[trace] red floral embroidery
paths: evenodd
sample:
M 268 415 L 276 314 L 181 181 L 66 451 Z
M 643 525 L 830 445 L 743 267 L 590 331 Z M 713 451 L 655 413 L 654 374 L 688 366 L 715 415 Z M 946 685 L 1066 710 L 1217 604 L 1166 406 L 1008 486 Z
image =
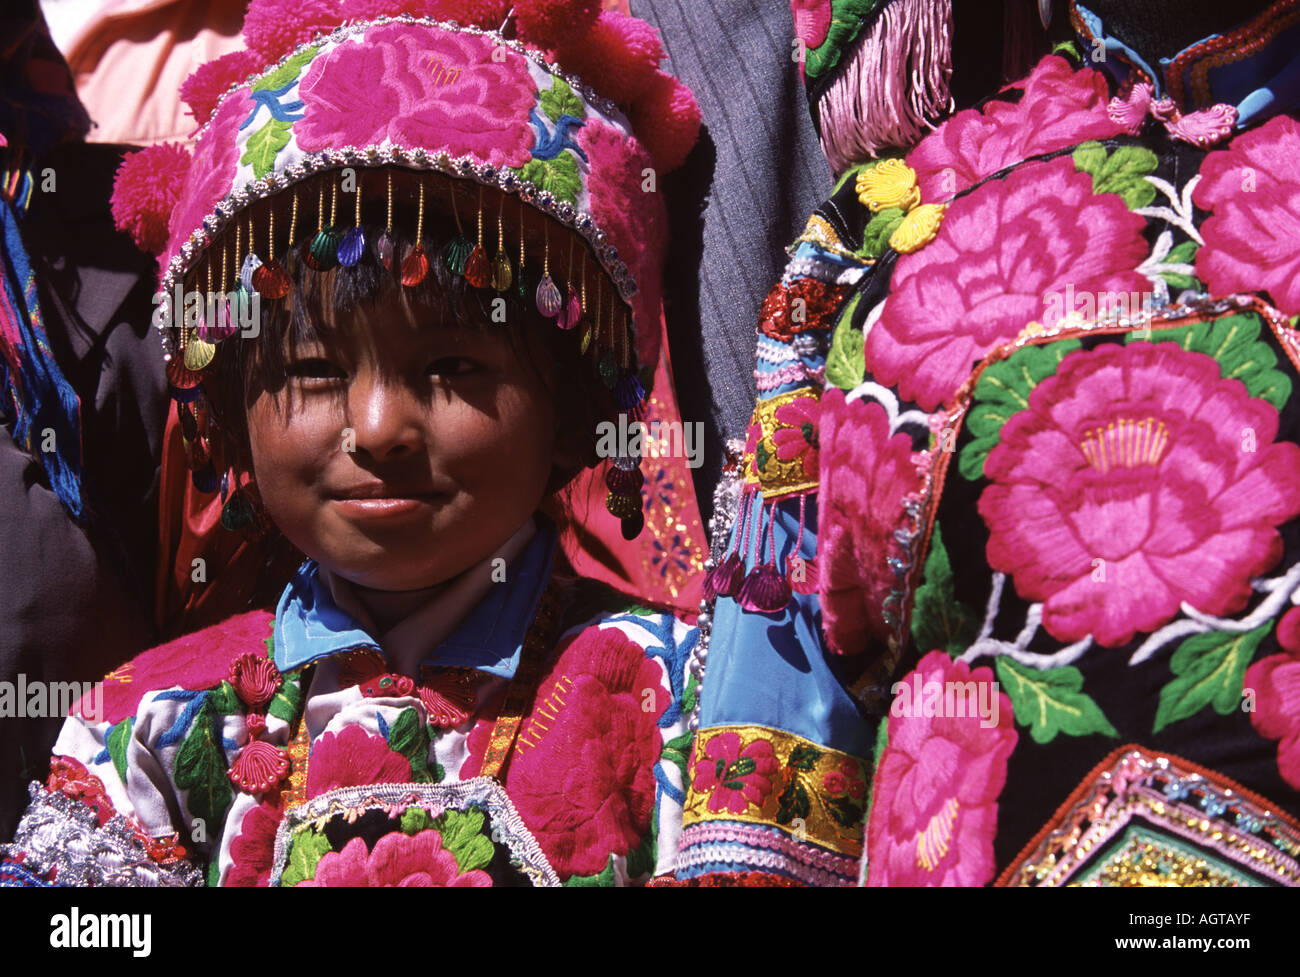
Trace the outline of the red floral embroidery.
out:
M 230 853 L 233 863 L 224 881 L 227 886 L 263 887 L 268 884 L 274 858 L 274 841 L 282 815 L 275 805 L 265 801 L 246 813 L 240 825 L 240 833 L 230 844 Z
M 1058 640 L 1072 642 L 1090 634 L 1103 646 L 1118 646 L 1173 619 L 1183 602 L 1213 615 L 1233 614 L 1244 608 L 1251 594 L 1251 579 L 1277 564 L 1283 548 L 1277 527 L 1300 513 L 1300 446 L 1274 442 L 1280 421 L 1275 407 L 1249 395 L 1240 380 L 1223 378 L 1215 359 L 1170 343 L 1138 342 L 1073 352 L 1031 393 L 1029 406 L 1007 421 L 984 469 L 991 482 L 979 501 L 979 512 L 989 527 L 988 562 L 995 570 L 1012 574 L 1021 597 L 1043 603 L 1043 626 Z M 1242 451 L 1242 430 L 1254 432 L 1255 450 Z M 1096 574 L 1104 560 L 1104 582 Z
M 71 756 L 52 756 L 50 763 L 50 773 L 46 783 L 46 789 L 52 792 L 59 792 L 86 805 L 96 811 L 98 825 L 102 826 L 117 813 L 105 790 L 102 780 L 88 771 L 86 767 Z
M 1292 787 L 1300 791 L 1300 608 L 1290 608 L 1278 624 L 1277 639 L 1285 653 L 1268 656 L 1253 664 L 1246 670 L 1244 686 L 1256 692 L 1256 709 L 1250 715 L 1252 725 L 1263 738 L 1278 741 L 1278 768 L 1282 778 Z
M 815 479 L 817 475 L 819 450 L 817 432 L 819 416 L 819 402 L 816 397 L 804 396 L 784 404 L 775 411 L 775 418 L 779 425 L 773 434 L 778 459 L 785 462 L 802 458 L 803 476 L 808 479 Z
M 727 731 L 713 736 L 706 745 L 703 757 L 697 757 L 692 769 L 692 786 L 697 793 L 710 794 L 707 807 L 713 812 L 744 813 L 750 804 L 761 805 L 772 789 L 779 766 L 771 742 L 761 739 L 755 740 L 742 750 L 739 733 Z
M 411 781 L 410 760 L 390 749 L 384 737 L 369 734 L 362 726 L 349 725 L 339 733 L 325 732 L 315 744 L 310 755 L 305 798 L 310 799 L 322 793 L 340 787 L 386 783 L 401 783 Z
M 377 841 L 372 852 L 368 851 L 364 838 L 352 838 L 340 852 L 329 852 L 322 857 L 316 866 L 314 879 L 298 883 L 302 887 L 491 887 L 491 877 L 479 868 L 461 874 L 454 856 L 443 847 L 441 834 L 429 828 L 412 836 L 399 832 L 388 833 Z

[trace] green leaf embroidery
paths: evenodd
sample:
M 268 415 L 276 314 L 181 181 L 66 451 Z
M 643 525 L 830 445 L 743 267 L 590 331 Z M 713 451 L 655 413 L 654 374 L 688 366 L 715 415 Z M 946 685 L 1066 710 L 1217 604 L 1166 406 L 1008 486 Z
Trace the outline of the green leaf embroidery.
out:
M 1157 189 L 1144 177 L 1157 169 L 1158 159 L 1154 153 L 1142 147 L 1126 146 L 1118 148 L 1108 155 L 1103 145 L 1095 140 L 1080 145 L 1072 155 L 1077 171 L 1086 172 L 1092 177 L 1094 194 L 1113 193 L 1119 195 L 1130 210 L 1146 207 L 1154 201 Z
M 862 823 L 864 811 L 862 807 L 847 797 L 827 798 L 825 804 L 828 812 L 836 823 L 846 828 L 854 828 Z
M 817 762 L 822 757 L 822 751 L 810 746 L 800 744 L 791 751 L 787 765 L 794 769 L 810 772 L 814 770 Z
M 219 715 L 232 715 L 243 712 L 243 705 L 232 685 L 227 681 L 223 680 L 220 686 L 209 693 L 209 700 L 212 704 L 215 713 Z
M 797 817 L 806 819 L 809 815 L 811 807 L 807 791 L 796 774 L 791 780 L 778 798 L 778 810 L 776 816 L 777 822 L 781 824 L 789 824 Z
M 410 761 L 413 781 L 423 783 L 432 780 L 428 765 L 429 738 L 427 726 L 422 722 L 418 713 L 412 706 L 402 710 L 389 730 L 388 739 L 389 747 Z
M 585 109 L 582 102 L 563 79 L 557 76 L 553 80 L 552 87 L 540 94 L 540 106 L 548 118 L 554 123 L 558 122 L 561 116 L 566 114 L 581 119 L 585 118 Z
M 531 182 L 541 189 L 551 192 L 558 199 L 573 203 L 577 202 L 577 194 L 582 186 L 577 164 L 571 152 L 566 150 L 550 160 L 533 159 L 513 171 L 522 179 Z
M 1200 247 L 1194 240 L 1188 240 L 1172 248 L 1163 260 L 1161 264 L 1181 264 L 1194 265 L 1195 256 Z M 1203 283 L 1193 276 L 1172 272 L 1162 272 L 1161 275 L 1173 290 L 1189 290 L 1204 291 Z
M 1152 732 L 1158 732 L 1166 726 L 1189 717 L 1211 704 L 1220 715 L 1228 715 L 1240 708 L 1245 673 L 1261 642 L 1274 625 L 1271 621 L 1251 631 L 1243 633 L 1214 631 L 1191 636 L 1182 642 L 1170 660 L 1171 670 L 1176 677 L 1162 688 Z
M 888 745 L 888 724 L 889 718 L 887 714 L 878 723 L 873 753 L 873 761 L 867 769 L 873 771 L 879 769 L 884 753 Z M 867 784 L 868 790 L 864 814 L 864 822 L 869 822 L 874 796 L 874 777 L 868 773 Z
M 940 528 L 936 523 L 924 569 L 923 584 L 917 589 L 911 625 L 912 636 L 917 647 L 925 651 L 942 649 L 952 656 L 960 655 L 979 634 L 980 619 L 971 609 L 956 599 L 954 581 L 950 560 L 943 542 Z
M 425 810 L 417 805 L 412 805 L 406 809 L 400 820 L 400 827 L 402 832 L 408 835 L 413 835 L 433 826 L 433 820 Z
M 240 163 L 252 165 L 256 178 L 262 178 L 273 169 L 277 155 L 290 141 L 290 122 L 279 119 L 270 119 L 248 139 L 244 154 L 240 158 Z
M 447 810 L 432 822 L 432 827 L 442 835 L 442 847 L 453 854 L 457 861 L 459 871 L 463 873 L 488 866 L 493 860 L 495 848 L 491 839 L 483 833 L 485 816 L 482 810 L 471 805 L 465 811 Z
M 1072 60 L 1077 64 L 1083 63 L 1083 56 L 1076 43 L 1072 40 L 1058 42 L 1053 46 L 1051 53 L 1065 57 Z
M 208 836 L 215 836 L 218 827 L 222 822 L 232 799 L 232 792 L 226 759 L 218 741 L 211 703 L 205 699 L 197 714 L 189 732 L 177 753 L 174 779 L 177 787 L 188 791 L 188 804 L 192 814 L 206 821 Z
M 698 692 L 699 684 L 698 680 L 694 675 L 690 675 L 686 682 L 683 693 L 681 710 L 683 715 L 691 715 L 694 711 L 698 698 Z M 689 756 L 689 743 L 684 752 Z
M 865 376 L 864 347 L 864 333 L 852 325 L 853 313 L 861 297 L 859 293 L 854 295 L 844 310 L 833 333 L 831 345 L 827 358 L 825 376 L 827 382 L 841 389 L 849 391 L 862 384 Z
M 291 724 L 295 722 L 299 716 L 302 708 L 303 697 L 301 672 L 290 672 L 284 674 L 281 687 L 268 705 L 268 713 L 273 716 Z
M 1204 353 L 1213 357 L 1219 364 L 1222 377 L 1241 380 L 1250 396 L 1261 398 L 1281 411 L 1290 397 L 1292 386 L 1290 378 L 1276 369 L 1277 359 L 1272 349 L 1259 338 L 1263 325 L 1259 316 L 1253 313 L 1241 313 L 1177 328 L 1146 333 L 1128 333 L 1125 341 L 1177 342 L 1187 351 Z
M 282 88 L 297 79 L 304 66 L 311 62 L 319 49 L 314 46 L 292 55 L 283 65 L 258 79 L 251 87 L 251 91 L 272 90 Z
M 1113 737 L 1119 735 L 1090 696 L 1082 692 L 1083 676 L 1077 668 L 1070 666 L 1041 671 L 1030 666 L 1023 665 L 1006 656 L 999 656 L 995 662 L 999 680 L 1011 699 L 1017 722 L 1029 726 L 1032 739 L 1038 743 L 1049 743 L 1060 731 L 1075 737 L 1098 733 Z
M 657 832 L 653 823 L 651 830 L 642 840 L 638 847 L 627 853 L 626 860 L 626 874 L 631 879 L 638 879 L 652 875 L 655 871 L 657 860 Z
M 598 875 L 580 876 L 571 876 L 562 883 L 566 887 L 614 887 L 616 883 L 614 867 L 614 857 L 612 854 L 604 869 Z
M 300 831 L 294 836 L 287 863 L 280 881 L 281 887 L 292 887 L 304 881 L 314 880 L 315 871 L 321 858 L 332 851 L 332 847 L 327 837 L 310 829 Z
M 999 441 L 1001 429 L 1011 417 L 1028 406 L 1030 394 L 1041 381 L 1055 373 L 1064 357 L 1082 346 L 1078 339 L 1067 339 L 1039 346 L 1026 346 L 1006 359 L 988 366 L 981 374 L 973 395 L 975 405 L 967 418 L 966 427 L 973 439 L 963 447 L 958 460 L 958 467 L 962 476 L 971 481 L 983 477 L 985 459 Z
M 134 722 L 134 717 L 130 717 L 116 724 L 110 731 L 106 739 L 106 747 L 121 781 L 125 785 L 127 764 L 126 753 Z
M 807 78 L 814 79 L 835 67 L 846 52 L 852 50 L 851 43 L 870 21 L 869 17 L 876 9 L 881 0 L 832 0 L 830 22 L 825 39 L 815 48 L 805 49 L 805 73 Z
M 665 742 L 661 755 L 661 759 L 673 763 L 681 772 L 684 784 L 689 782 L 688 759 L 695 735 L 688 730 L 680 735 Z
M 867 259 L 876 259 L 887 250 L 889 238 L 902 222 L 906 213 L 900 208 L 885 208 L 872 216 L 864 231 L 863 243 L 856 253 L 860 257 Z

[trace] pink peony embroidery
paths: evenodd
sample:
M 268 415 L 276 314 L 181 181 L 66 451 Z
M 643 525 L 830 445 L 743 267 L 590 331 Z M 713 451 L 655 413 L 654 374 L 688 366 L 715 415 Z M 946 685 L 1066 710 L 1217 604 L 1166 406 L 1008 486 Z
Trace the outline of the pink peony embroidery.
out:
M 1277 638 L 1285 653 L 1268 656 L 1253 664 L 1246 670 L 1244 687 L 1256 690 L 1256 708 L 1250 718 L 1255 730 L 1264 738 L 1278 741 L 1278 768 L 1283 780 L 1295 789 L 1300 790 L 1300 608 L 1290 608 L 1277 627 Z
M 371 28 L 358 43 L 345 43 L 313 60 L 297 91 L 304 104 L 304 117 L 293 127 L 298 146 L 309 153 L 345 145 L 362 146 L 387 142 L 408 146 L 444 146 L 452 157 L 467 155 L 496 166 L 519 166 L 529 160 L 534 137 L 528 116 L 537 99 L 536 86 L 519 56 L 497 61 L 492 58 L 493 44 L 482 36 L 449 32 L 435 35 L 396 23 Z
M 817 477 L 819 453 L 817 431 L 819 415 L 819 402 L 816 397 L 804 396 L 788 402 L 776 410 L 775 416 L 778 426 L 772 435 L 778 460 L 787 462 L 800 458 L 804 478 L 813 480 Z
M 967 378 L 974 363 L 1002 343 L 1014 339 L 1028 322 L 1042 318 L 1051 294 L 1064 294 L 1070 284 L 1076 293 L 1139 292 L 1150 288 L 1146 279 L 1135 271 L 1146 255 L 1142 219 L 1113 194 L 1093 194 L 1091 176 L 1076 170 L 1068 156 L 1023 166 L 1004 180 L 992 181 L 951 204 L 936 239 L 924 249 L 900 257 L 881 318 L 868 335 L 865 349 L 868 373 L 928 411 L 947 401 Z
M 893 535 L 904 519 L 904 496 L 921 487 L 916 469 L 911 465 L 912 439 L 904 433 L 890 437 L 888 416 L 877 402 L 862 400 L 848 402 L 842 390 L 830 388 L 822 397 L 819 566 L 819 589 L 824 629 L 830 649 L 840 654 L 863 652 L 872 637 L 884 640 L 890 632 L 883 619 L 884 602 L 896 580 L 886 560 L 901 553 Z
M 663 252 L 667 236 L 667 218 L 659 194 L 646 194 L 642 187 L 643 171 L 653 165 L 652 159 L 638 140 L 605 123 L 590 118 L 576 133 L 576 142 L 588 156 L 590 206 L 592 214 L 633 274 L 639 290 L 632 300 L 637 328 L 636 347 L 639 363 L 654 363 L 658 360 L 660 304 L 662 297 L 659 257 Z
M 384 738 L 369 733 L 360 725 L 349 725 L 339 733 L 325 732 L 314 745 L 309 758 L 306 797 L 310 799 L 322 793 L 340 787 L 386 783 L 403 783 L 411 780 L 410 760 L 390 749 Z
M 877 767 L 871 813 L 867 830 L 868 886 L 981 886 L 993 879 L 995 869 L 993 843 L 997 828 L 998 798 L 1005 783 L 1008 759 L 1017 741 L 1012 705 L 1005 694 L 998 692 L 997 725 L 985 728 L 978 710 L 962 708 L 963 716 L 902 715 L 889 715 L 888 742 Z M 918 673 L 924 688 L 934 681 L 948 689 L 947 683 L 994 683 L 993 671 L 986 667 L 974 669 L 940 651 L 931 651 L 902 682 L 912 686 Z
M 372 852 L 368 851 L 364 838 L 352 838 L 340 852 L 328 852 L 317 862 L 314 880 L 300 882 L 299 887 L 491 887 L 492 879 L 486 872 L 478 869 L 460 873 L 454 854 L 443 848 L 441 834 L 429 828 L 411 836 L 398 832 L 389 833 L 377 841 Z
M 282 815 L 275 805 L 265 801 L 246 813 L 240 825 L 240 833 L 231 843 L 230 852 L 233 863 L 223 883 L 228 886 L 263 887 L 268 884 L 274 857 L 274 841 Z
M 169 224 L 170 237 L 168 254 L 175 254 L 191 233 L 200 227 L 204 218 L 213 211 L 217 203 L 230 191 L 237 172 L 239 152 L 235 141 L 240 125 L 254 108 L 253 102 L 243 90 L 228 95 L 199 139 L 189 171 L 192 181 L 185 189 L 180 203 L 173 212 Z
M 941 202 L 1004 168 L 1035 156 L 1118 134 L 1123 126 L 1108 114 L 1109 90 L 1103 74 L 1091 69 L 1074 70 L 1064 58 L 1051 54 L 1042 60 L 1024 81 L 1014 86 L 1025 92 L 1018 102 L 991 101 L 980 110 L 970 109 L 959 112 L 920 142 L 906 159 L 917 174 L 924 202 Z
M 1237 136 L 1226 150 L 1212 152 L 1202 161 L 1199 183 L 1191 196 L 1196 206 L 1213 214 L 1199 227 L 1205 243 L 1196 254 L 1196 272 L 1214 295 L 1267 290 L 1278 308 L 1290 315 L 1300 314 L 1300 182 L 1300 124 L 1286 116 L 1278 116 L 1261 126 Z
M 507 772 L 506 787 L 519 812 L 561 877 L 596 874 L 604 869 L 611 854 L 624 855 L 636 848 L 649 831 L 655 796 L 654 768 L 663 747 L 657 721 L 669 704 L 670 694 L 663 686 L 663 667 L 646 657 L 643 648 L 615 628 L 587 628 L 560 655 L 548 676 L 540 683 L 532 713 L 525 722 Z
M 809 49 L 815 49 L 824 42 L 828 34 L 833 14 L 831 0 L 791 0 L 790 5 L 793 17 L 796 37 Z
M 745 813 L 750 804 L 762 805 L 773 788 L 773 779 L 780 768 L 771 743 L 762 739 L 755 740 L 742 750 L 740 735 L 732 730 L 714 735 L 706 745 L 703 757 L 697 756 L 692 769 L 692 787 L 699 794 L 709 794 L 708 807 L 711 812 Z
M 986 555 L 993 569 L 1011 574 L 1022 598 L 1043 603 L 1043 626 L 1058 640 L 1072 642 L 1090 634 L 1103 646 L 1118 646 L 1171 620 L 1183 602 L 1213 615 L 1240 612 L 1251 594 L 1250 579 L 1274 566 L 1283 550 L 1277 526 L 1300 513 L 1300 446 L 1275 442 L 1279 413 L 1264 400 L 1251 398 L 1240 380 L 1222 378 L 1215 359 L 1171 344 L 1138 342 L 1073 352 L 1030 395 L 1029 406 L 1009 419 L 984 467 L 990 482 L 978 505 L 990 532 Z M 1242 431 L 1253 431 L 1255 450 L 1242 451 Z

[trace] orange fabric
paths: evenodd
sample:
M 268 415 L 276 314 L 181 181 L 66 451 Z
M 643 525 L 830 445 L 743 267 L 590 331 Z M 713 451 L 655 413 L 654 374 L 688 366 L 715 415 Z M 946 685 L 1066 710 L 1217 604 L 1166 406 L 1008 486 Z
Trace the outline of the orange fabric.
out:
M 65 53 L 81 99 L 94 123 L 88 141 L 145 145 L 174 140 L 187 141 L 198 126 L 177 94 L 181 85 L 199 65 L 243 46 L 240 34 L 247 0 L 211 0 L 199 4 L 188 0 L 119 0 L 106 4 L 74 39 Z

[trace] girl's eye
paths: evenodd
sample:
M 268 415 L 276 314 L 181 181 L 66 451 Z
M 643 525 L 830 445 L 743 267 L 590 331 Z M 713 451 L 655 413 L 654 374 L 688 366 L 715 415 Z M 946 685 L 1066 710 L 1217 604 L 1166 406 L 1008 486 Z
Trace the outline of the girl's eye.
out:
M 427 371 L 430 376 L 452 377 L 466 375 L 477 371 L 481 368 L 479 362 L 463 357 L 453 356 L 455 357 L 443 357 L 432 362 Z
M 346 375 L 340 367 L 330 361 L 320 358 L 310 358 L 296 361 L 286 366 L 286 372 L 289 377 L 300 379 L 345 379 Z

